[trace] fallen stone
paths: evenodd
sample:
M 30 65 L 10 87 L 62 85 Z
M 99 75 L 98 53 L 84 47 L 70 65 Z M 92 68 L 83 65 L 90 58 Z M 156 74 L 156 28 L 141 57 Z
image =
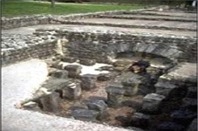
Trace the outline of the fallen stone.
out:
M 38 103 L 30 101 L 30 102 L 23 104 L 23 108 L 29 110 L 37 111 L 41 111 L 40 107 L 39 107 Z
M 188 88 L 188 92 L 186 96 L 186 97 L 191 98 L 197 98 L 197 87 L 190 87 Z
M 179 63 L 179 64 L 169 71 L 170 72 L 161 76 L 160 75 L 160 79 L 162 79 L 166 80 L 171 81 L 171 82 L 179 85 L 183 83 L 195 83 L 197 82 L 196 75 L 197 75 L 196 72 L 196 63 Z
M 156 93 L 162 95 L 166 96 L 167 97 L 171 97 L 172 95 L 173 93 L 174 95 L 174 91 L 178 89 L 178 86 L 175 85 L 168 82 L 157 82 L 159 83 L 155 84 L 156 89 Z
M 116 95 L 124 95 L 126 91 L 124 88 L 124 86 L 118 83 L 114 83 L 110 84 L 107 88 L 106 86 L 106 92 L 113 95 L 115 94 Z
M 157 128 L 157 131 L 184 131 L 185 127 L 182 125 L 172 122 L 165 122 L 161 123 Z
M 60 103 L 61 99 L 60 98 L 60 94 L 56 92 L 54 92 L 50 94 L 42 97 L 41 96 L 40 101 L 42 106 L 42 110 L 44 111 L 56 113 L 60 112 L 61 108 Z
M 129 60 L 118 60 L 114 62 L 113 65 L 115 67 L 126 67 L 130 65 L 131 63 L 131 61 Z
M 86 59 L 80 59 L 79 63 L 83 65 L 91 66 L 95 64 L 96 62 L 96 60 Z
M 106 71 L 113 71 L 115 69 L 111 66 L 103 66 L 98 69 L 96 70 L 103 71 L 105 70 Z
M 64 62 L 66 62 L 73 63 L 77 61 L 77 59 L 73 57 L 64 57 L 60 60 Z
M 139 95 L 140 96 L 128 97 L 123 97 L 121 103 L 122 106 L 126 106 L 131 107 L 136 110 L 140 110 L 142 108 L 143 100 L 143 96 Z
M 187 108 L 193 111 L 197 111 L 197 98 L 184 98 L 182 101 L 182 106 Z
M 87 105 L 89 109 L 98 111 L 103 112 L 106 110 L 107 106 L 107 104 L 102 100 L 92 100 L 88 101 Z
M 62 89 L 67 88 L 67 87 L 71 82 L 71 80 L 67 79 L 52 78 L 49 78 L 49 79 L 45 81 L 45 83 L 41 86 L 49 90 L 49 91 L 53 91 L 52 92 L 58 89 Z
M 80 75 L 82 67 L 79 65 L 68 65 L 63 68 L 68 71 L 68 76 L 72 78 L 78 78 Z
M 99 114 L 99 112 L 93 110 L 83 109 L 75 109 L 77 110 L 73 110 L 71 113 L 72 116 L 76 119 L 86 121 L 96 121 Z
M 68 85 L 67 86 L 67 87 L 63 89 L 62 90 L 62 97 L 68 99 L 72 100 L 76 100 L 76 99 L 80 98 L 82 92 L 81 91 L 80 83 L 72 83 Z
M 51 70 L 50 71 L 48 75 L 52 77 L 59 78 L 67 79 L 68 77 L 68 71 L 65 70 L 53 69 Z
M 163 95 L 155 94 L 156 93 L 152 93 L 147 95 L 143 98 L 143 103 L 142 110 L 146 112 L 153 113 L 158 113 L 160 110 L 160 106 L 162 102 L 165 98 Z
M 197 118 L 193 120 L 187 130 L 188 131 L 197 131 Z
M 144 129 L 147 128 L 148 128 L 148 127 L 150 123 L 150 116 L 148 115 L 146 115 L 142 113 L 137 112 L 133 114 L 131 118 L 131 125 L 136 127 L 140 127 Z
M 100 81 L 106 81 L 111 80 L 113 76 L 109 73 L 102 73 L 98 75 L 97 80 Z
M 128 74 L 128 78 L 127 76 L 126 78 L 127 74 L 126 76 L 123 76 L 122 81 L 123 86 L 127 88 L 126 95 L 132 96 L 136 94 L 140 95 L 144 95 L 154 92 L 154 89 L 151 88 L 151 82 L 150 75 L 148 74 L 140 75 L 132 73 L 130 75 L 130 71 Z M 122 78 L 122 75 L 121 76 Z
M 97 76 L 96 75 L 88 74 L 84 74 L 86 75 L 81 76 L 81 85 L 82 89 L 86 90 L 90 90 L 91 89 L 96 88 L 96 87 Z
M 115 96 L 115 94 L 107 93 L 107 102 L 108 106 L 112 107 L 116 107 L 115 108 L 120 106 L 121 104 L 122 99 L 123 101 L 123 95 L 116 94 Z

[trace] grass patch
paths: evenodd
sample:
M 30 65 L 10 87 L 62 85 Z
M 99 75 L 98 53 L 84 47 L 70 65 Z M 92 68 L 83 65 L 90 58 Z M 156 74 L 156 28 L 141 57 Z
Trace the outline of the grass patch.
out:
M 139 5 L 117 5 L 111 4 L 113 5 L 107 4 L 89 4 L 85 3 L 79 4 L 69 3 L 65 3 L 61 4 L 57 2 L 54 8 L 51 8 L 51 6 L 49 2 L 32 2 L 14 1 L 4 1 L 2 7 L 2 16 L 7 17 L 20 16 L 24 15 L 43 14 L 65 14 L 80 13 L 84 13 L 101 11 L 120 10 L 129 10 L 143 8 L 143 6 Z

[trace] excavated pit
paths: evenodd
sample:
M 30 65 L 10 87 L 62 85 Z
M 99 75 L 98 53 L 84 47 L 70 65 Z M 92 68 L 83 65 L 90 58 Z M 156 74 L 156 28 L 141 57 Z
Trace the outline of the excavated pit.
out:
M 196 116 L 196 105 L 191 105 L 183 106 L 184 100 L 187 95 L 188 89 L 186 88 L 187 84 L 179 85 L 167 82 L 165 83 L 159 78 L 177 65 L 170 60 L 162 57 L 157 58 L 157 56 L 148 57 L 144 54 L 144 58 L 139 54 L 132 58 L 128 53 L 122 53 L 117 55 L 117 59 L 114 59 L 111 64 L 102 64 L 92 60 L 84 59 L 79 60 L 71 57 L 66 59 L 58 57 L 54 57 L 46 59 L 46 63 L 48 63 L 48 78 L 35 93 L 33 99 L 23 102 L 23 108 L 25 109 L 37 111 L 48 114 L 54 114 L 63 117 L 85 121 L 89 121 L 112 126 L 128 128 L 136 127 L 151 131 L 165 127 L 162 126 L 168 121 L 170 126 L 174 116 L 173 113 L 176 112 L 175 114 L 186 111 L 190 118 L 179 118 L 179 122 L 186 121 L 185 126 L 181 127 L 175 123 L 174 128 L 180 128 L 185 129 Z M 135 62 L 143 60 L 143 64 L 149 64 L 145 66 L 146 72 L 134 73 L 128 69 L 132 62 Z M 197 86 L 193 82 L 188 84 L 189 87 Z
M 182 18 L 180 12 L 174 17 L 165 13 L 146 11 L 141 13 L 127 13 L 111 15 L 100 15 L 95 18 L 80 19 L 67 21 L 60 17 L 57 21 L 60 25 L 54 25 L 50 28 L 38 27 L 32 34 L 28 34 L 24 47 L 20 47 L 21 42 L 12 41 L 14 45 L 4 44 L 2 55 L 3 57 L 3 64 L 8 64 L 29 58 L 43 58 L 48 66 L 48 73 L 47 80 L 34 93 L 32 98 L 23 101 L 15 106 L 16 107 L 39 112 L 46 114 L 53 115 L 92 122 L 135 130 L 158 131 L 185 131 L 196 121 L 197 113 L 197 104 L 196 57 L 196 39 L 194 35 L 195 27 L 195 23 L 194 14 L 189 14 L 189 18 Z M 6 34 L 2 37 L 6 41 L 10 36 L 14 39 L 25 39 L 18 35 Z M 152 15 L 148 13 L 157 14 L 150 18 L 147 14 Z M 139 24 L 141 20 L 145 20 L 143 24 Z M 105 17 L 107 21 L 100 20 Z M 116 23 L 114 18 L 119 19 Z M 120 24 L 123 20 L 125 23 Z M 68 25 L 61 25 L 64 23 Z

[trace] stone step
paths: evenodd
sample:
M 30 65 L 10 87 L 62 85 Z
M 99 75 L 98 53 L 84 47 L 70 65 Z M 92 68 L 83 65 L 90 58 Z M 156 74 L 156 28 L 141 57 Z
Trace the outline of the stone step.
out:
M 159 108 L 163 108 L 159 106 L 163 103 L 162 102 L 165 98 L 165 96 L 154 93 L 150 93 L 152 94 L 147 94 L 143 99 L 142 111 L 144 112 L 153 113 L 155 114 L 160 112 L 161 109 Z

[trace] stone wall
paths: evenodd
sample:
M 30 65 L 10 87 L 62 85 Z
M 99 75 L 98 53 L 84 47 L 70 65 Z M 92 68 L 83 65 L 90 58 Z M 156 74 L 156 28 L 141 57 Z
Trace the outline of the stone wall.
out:
M 39 44 L 26 47 L 21 48 L 19 49 L 3 51 L 1 55 L 2 63 L 4 65 L 10 64 L 27 59 L 32 58 L 38 58 L 43 59 L 41 58 L 46 58 L 54 54 L 55 54 L 55 50 L 54 52 L 55 46 L 56 45 L 55 42 L 57 41 L 50 41 L 52 42 L 47 42 Z
M 123 10 L 118 10 L 120 11 L 108 11 L 104 12 L 86 13 L 80 14 L 62 15 L 38 15 L 26 16 L 16 17 L 10 18 L 2 17 L 1 21 L 2 25 L 2 29 L 9 29 L 21 27 L 36 25 L 49 24 L 56 24 L 60 23 L 59 20 L 59 19 L 64 20 L 62 19 L 67 20 L 80 19 L 81 19 L 89 17 L 97 17 L 98 15 L 113 14 L 119 14 L 125 12 L 127 12 Z M 137 10 L 131 11 L 129 12 L 134 12 L 147 10 L 149 9 L 141 9 Z
M 71 56 L 75 57 L 80 58 L 96 59 L 99 62 L 108 62 L 108 56 L 111 56 L 113 58 L 117 57 L 118 53 L 130 52 L 135 55 L 135 53 L 141 53 L 145 55 L 149 55 L 150 54 L 156 56 L 164 57 L 174 61 L 182 61 L 195 62 L 196 60 L 196 39 L 194 38 L 190 38 L 170 36 L 155 36 L 151 34 L 150 35 L 140 34 L 132 34 L 134 35 L 129 34 L 114 32 L 99 33 L 83 32 L 77 32 L 59 31 L 59 35 L 66 36 L 66 37 L 69 41 L 69 43 L 67 47 Z

